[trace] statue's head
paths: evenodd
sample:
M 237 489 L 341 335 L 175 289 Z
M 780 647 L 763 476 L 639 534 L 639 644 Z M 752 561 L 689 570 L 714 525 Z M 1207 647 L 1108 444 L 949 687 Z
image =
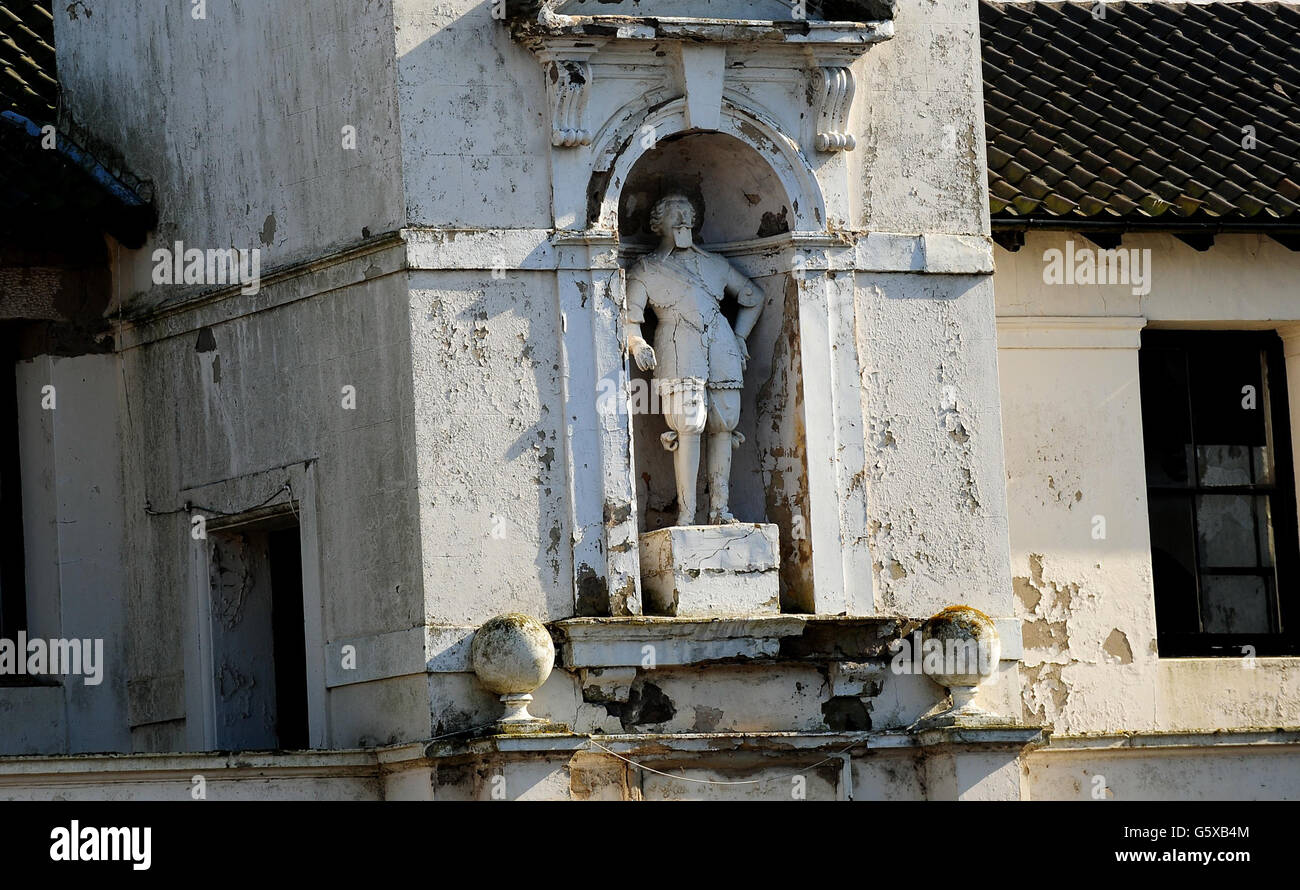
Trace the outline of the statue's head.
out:
M 683 194 L 675 192 L 666 195 L 655 204 L 651 212 L 649 222 L 651 231 L 662 238 L 671 232 L 675 247 L 680 248 L 690 247 L 693 242 L 692 236 L 695 220 L 695 208 L 691 201 Z

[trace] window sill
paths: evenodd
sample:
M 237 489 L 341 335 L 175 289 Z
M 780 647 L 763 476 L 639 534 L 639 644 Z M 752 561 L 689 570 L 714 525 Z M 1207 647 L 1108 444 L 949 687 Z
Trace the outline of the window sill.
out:
M 0 689 L 9 688 L 60 688 L 64 685 L 60 680 L 41 676 L 23 675 L 0 675 Z

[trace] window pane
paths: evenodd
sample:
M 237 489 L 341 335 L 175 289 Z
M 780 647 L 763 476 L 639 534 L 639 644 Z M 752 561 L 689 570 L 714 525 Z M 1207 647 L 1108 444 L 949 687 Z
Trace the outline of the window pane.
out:
M 1144 348 L 1139 352 L 1141 397 L 1146 461 L 1147 485 L 1154 486 L 1187 485 L 1191 478 L 1191 426 L 1187 389 L 1186 359 L 1183 350 Z
M 1269 632 L 1267 586 L 1264 578 L 1251 575 L 1223 575 L 1207 574 L 1202 576 L 1202 613 L 1204 621 L 1204 630 L 1208 633 L 1236 634 Z
M 1199 630 L 1195 557 L 1193 548 L 1192 499 L 1189 495 L 1152 493 L 1149 502 L 1152 548 L 1153 581 L 1158 627 L 1163 632 L 1194 632 Z
M 1266 442 L 1265 418 L 1267 411 L 1262 372 L 1263 364 L 1262 351 L 1256 347 L 1225 346 L 1190 353 L 1190 384 L 1193 434 L 1198 447 L 1230 445 L 1264 446 Z
M 1267 519 L 1266 509 L 1258 508 L 1257 501 L 1264 499 L 1250 495 L 1216 495 L 1197 496 L 1197 518 L 1200 563 L 1202 567 L 1254 567 L 1259 566 L 1257 536 L 1257 517 Z
M 1225 654 L 1224 636 L 1258 644 L 1270 654 L 1300 653 L 1300 634 L 1284 638 L 1283 622 L 1300 625 L 1300 587 L 1291 578 L 1300 561 L 1297 547 L 1288 401 L 1280 364 L 1283 359 L 1280 339 L 1274 332 L 1143 331 L 1139 364 L 1156 616 L 1162 655 Z
M 1209 445 L 1196 447 L 1200 484 L 1206 486 L 1248 486 L 1255 482 L 1252 466 L 1252 456 L 1250 447 L 1235 445 Z

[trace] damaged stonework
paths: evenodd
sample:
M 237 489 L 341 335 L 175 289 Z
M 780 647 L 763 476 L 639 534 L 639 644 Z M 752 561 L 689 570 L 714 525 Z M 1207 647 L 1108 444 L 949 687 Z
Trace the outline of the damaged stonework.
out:
M 1093 695 L 1090 681 L 1080 689 L 1079 684 L 1093 675 L 1091 667 L 1106 667 L 1129 674 L 1129 683 L 1137 677 L 1141 665 L 1135 665 L 1135 651 L 1128 632 L 1118 627 L 1107 626 L 1104 605 L 1092 589 L 1071 581 L 1060 581 L 1045 577 L 1045 555 L 1033 553 L 1028 555 L 1029 575 L 1015 577 L 1016 613 L 1022 620 L 1024 650 L 1022 700 L 1024 719 L 1065 731 L 1076 727 L 1074 714 L 1078 708 L 1070 702 L 1073 694 Z
M 542 38 L 596 39 L 613 37 L 643 40 L 685 40 L 745 43 L 787 42 L 796 43 L 837 40 L 860 44 L 875 43 L 893 36 L 893 22 L 888 20 L 867 22 L 795 20 L 788 18 L 789 8 L 785 7 L 786 18 L 756 19 L 752 20 L 677 16 L 595 15 L 566 15 L 553 12 L 550 6 L 543 5 L 533 18 L 521 16 L 508 20 L 516 39 L 525 42 Z
M 1005 546 L 1007 523 L 1001 453 L 1001 425 L 997 391 L 987 385 L 987 370 L 993 366 L 994 326 L 983 315 L 993 296 L 984 279 L 959 275 L 966 288 L 957 298 L 933 302 L 922 298 L 941 285 L 910 281 L 905 274 L 875 274 L 859 296 L 857 337 L 867 370 L 862 387 L 867 424 L 869 515 L 867 524 L 879 610 L 890 614 L 926 614 L 953 602 L 952 590 L 962 590 L 960 602 L 999 618 L 1012 613 L 1011 580 Z
M 736 523 L 714 526 L 672 527 L 643 533 L 639 544 L 647 613 L 686 617 L 716 614 L 751 615 L 779 612 L 779 545 L 777 528 L 774 524 Z
M 1017 616 L 1023 618 L 1022 629 L 1025 654 L 1021 669 L 1026 681 L 1022 689 L 1024 719 L 1036 721 L 1053 727 L 1063 714 L 1068 702 L 1069 690 L 1062 678 L 1062 669 L 1072 661 L 1068 623 L 1075 597 L 1080 593 L 1078 585 L 1073 583 L 1059 584 L 1045 580 L 1043 576 L 1043 555 L 1031 554 L 1029 558 L 1030 575 L 1013 577 Z
M 835 731 L 863 731 L 872 729 L 871 713 L 874 703 L 874 699 L 882 693 L 887 674 L 883 661 L 857 662 L 837 661 L 830 664 L 828 670 L 828 680 L 830 687 L 830 696 L 822 705 L 822 711 L 827 727 Z
M 768 617 L 706 618 L 571 619 L 551 625 L 559 655 L 556 675 L 537 695 L 536 712 L 570 725 L 576 732 L 611 733 L 747 731 L 801 732 L 879 730 L 902 731 L 947 699 L 944 689 L 926 675 L 893 669 L 898 644 L 919 628 L 922 622 L 887 618 L 857 618 L 780 615 Z M 1009 634 L 1014 641 L 1009 658 L 1019 657 L 1018 635 Z
M 807 5 L 807 18 L 818 20 L 852 22 L 872 22 L 893 21 L 897 8 L 897 0 L 810 0 Z M 585 9 L 581 0 L 505 0 L 505 19 L 512 24 L 528 24 L 535 21 L 549 22 L 561 17 L 556 14 Z M 642 4 L 621 0 L 604 0 L 606 16 L 563 16 L 563 19 L 588 18 L 599 20 L 629 18 L 617 14 L 627 10 L 639 9 Z M 769 7 L 774 14 L 784 11 L 785 18 L 789 18 L 789 8 L 772 3 Z M 665 4 L 647 4 L 660 17 L 666 14 Z M 750 11 L 746 18 L 762 18 L 757 13 Z

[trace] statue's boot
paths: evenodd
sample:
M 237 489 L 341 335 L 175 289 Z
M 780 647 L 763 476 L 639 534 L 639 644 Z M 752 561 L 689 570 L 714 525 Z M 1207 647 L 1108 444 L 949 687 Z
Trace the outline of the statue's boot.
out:
M 678 494 L 679 510 L 677 526 L 694 525 L 696 509 L 696 489 L 701 451 L 701 437 L 699 433 L 678 433 L 677 448 L 673 453 L 676 484 Z
M 710 499 L 709 524 L 721 524 L 735 522 L 735 518 L 729 511 L 729 480 L 732 460 L 733 440 L 731 431 L 709 433 L 707 464 L 708 483 Z

